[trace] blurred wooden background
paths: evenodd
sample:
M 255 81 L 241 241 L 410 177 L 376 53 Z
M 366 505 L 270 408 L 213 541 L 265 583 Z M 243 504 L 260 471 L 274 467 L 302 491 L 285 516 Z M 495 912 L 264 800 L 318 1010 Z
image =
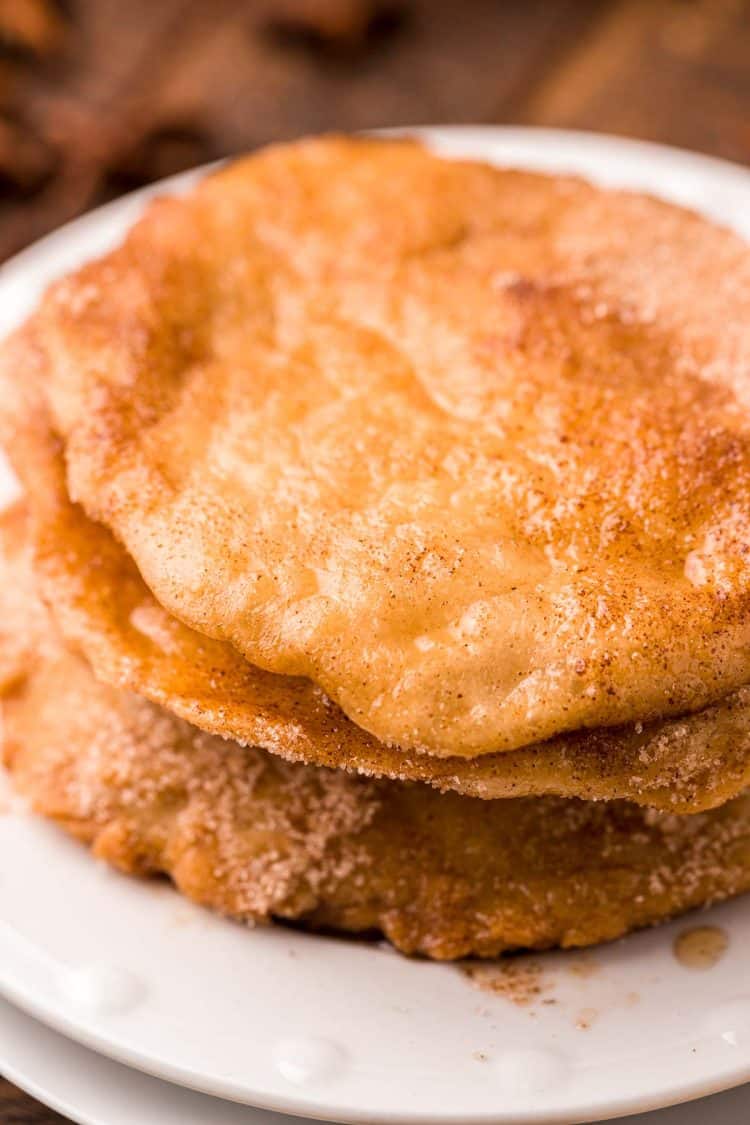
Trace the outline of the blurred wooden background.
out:
M 214 157 L 307 132 L 407 123 L 448 122 L 555 124 L 645 137 L 750 161 L 750 4 L 743 0 L 247 0 L 0 0 L 0 258 L 84 209 L 142 183 Z
M 0 0 L 0 260 L 90 206 L 148 181 L 216 157 L 309 132 L 419 123 L 523 123 L 590 129 L 662 141 L 750 163 L 750 0 Z M 63 1120 L 0 1080 L 0 1125 L 50 1125 Z

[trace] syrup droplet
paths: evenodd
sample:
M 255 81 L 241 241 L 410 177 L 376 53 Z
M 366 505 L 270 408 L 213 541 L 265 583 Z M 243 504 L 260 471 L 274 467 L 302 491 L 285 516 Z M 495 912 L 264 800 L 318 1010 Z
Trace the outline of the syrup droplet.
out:
M 681 932 L 675 940 L 673 948 L 675 957 L 681 965 L 689 969 L 705 971 L 717 964 L 728 948 L 729 940 L 725 931 L 716 926 L 702 926 Z

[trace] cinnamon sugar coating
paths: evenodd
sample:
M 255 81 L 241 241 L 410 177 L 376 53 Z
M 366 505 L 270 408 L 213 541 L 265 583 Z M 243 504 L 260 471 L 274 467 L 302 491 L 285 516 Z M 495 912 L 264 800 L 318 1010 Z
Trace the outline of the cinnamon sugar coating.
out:
M 750 689 L 743 688 L 699 712 L 675 719 L 568 734 L 524 749 L 476 758 L 440 758 L 385 746 L 353 723 L 310 681 L 267 673 L 250 665 L 228 644 L 204 637 L 168 614 L 155 600 L 127 555 L 106 529 L 90 520 L 67 496 L 60 448 L 35 397 L 33 372 L 26 364 L 26 379 L 4 386 L 2 400 L 6 445 L 27 487 L 35 542 L 35 562 L 39 584 L 67 641 L 84 654 L 101 680 L 148 697 L 201 729 L 266 749 L 284 758 L 396 779 L 426 781 L 437 788 L 487 799 L 547 794 L 595 799 L 625 798 L 643 805 L 683 813 L 715 807 L 750 785 Z M 25 347 L 20 358 L 27 362 L 33 352 Z
M 330 138 L 267 150 L 210 177 L 186 198 L 157 201 L 119 249 L 53 288 L 33 322 L 44 355 L 43 392 L 64 447 L 70 496 L 121 540 L 161 606 L 206 636 L 227 642 L 256 667 L 316 682 L 356 724 L 393 748 L 466 758 L 526 746 L 568 731 L 656 719 L 702 708 L 750 681 L 749 469 L 750 252 L 738 238 L 681 209 L 645 197 L 597 190 L 581 181 L 442 160 L 412 143 Z
M 605 940 L 687 909 L 738 893 L 750 886 L 750 798 L 742 796 L 711 812 L 685 817 L 653 812 L 625 802 L 598 803 L 546 798 L 486 802 L 450 794 L 441 795 L 420 784 L 370 780 L 319 767 L 290 764 L 273 755 L 210 736 L 139 697 L 96 681 L 85 662 L 62 646 L 52 621 L 35 600 L 21 511 L 3 517 L 0 529 L 0 658 L 15 641 L 20 606 L 27 612 L 25 636 L 35 642 L 22 672 L 6 685 L 3 756 L 16 784 L 37 810 L 89 845 L 97 856 L 134 875 L 168 874 L 187 897 L 248 923 L 293 918 L 312 928 L 382 932 L 401 950 L 441 959 L 495 955 L 507 948 L 585 945 Z M 12 601 L 17 616 L 9 629 L 6 611 Z
M 67 498 L 60 448 L 36 401 L 33 378 L 6 386 L 3 404 L 7 447 L 27 487 L 34 527 L 36 576 L 66 640 L 82 652 L 102 680 L 146 696 L 204 730 L 262 748 L 294 762 L 347 768 L 363 774 L 427 782 L 440 789 L 489 799 L 550 794 L 593 800 L 623 798 L 651 807 L 686 813 L 712 808 L 740 793 L 750 782 L 750 690 L 743 688 L 708 708 L 679 719 L 572 733 L 520 750 L 474 758 L 439 758 L 385 746 L 361 729 L 307 679 L 273 675 L 249 664 L 230 646 L 189 629 L 157 603 L 123 549 L 106 529 L 90 520 Z

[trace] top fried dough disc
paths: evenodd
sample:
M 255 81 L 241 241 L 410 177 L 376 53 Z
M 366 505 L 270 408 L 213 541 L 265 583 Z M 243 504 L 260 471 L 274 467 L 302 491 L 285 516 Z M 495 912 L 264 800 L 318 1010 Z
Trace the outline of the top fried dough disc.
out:
M 476 757 L 438 757 L 386 746 L 352 722 L 311 681 L 268 673 L 250 664 L 228 643 L 205 637 L 168 614 L 148 590 L 129 556 L 106 529 L 88 518 L 67 496 L 61 451 L 37 398 L 40 354 L 24 331 L 6 345 L 0 370 L 0 426 L 15 466 L 25 482 L 31 507 L 37 578 L 66 640 L 87 656 L 100 680 L 139 692 L 204 730 L 269 750 L 285 759 L 347 769 L 372 775 L 429 782 L 437 788 L 488 799 L 547 794 L 594 799 L 625 798 L 646 806 L 683 813 L 716 807 L 750 786 L 750 687 L 743 687 L 701 711 L 686 716 L 613 728 L 567 733 L 528 748 Z M 5 622 L 16 643 L 3 645 L 0 682 L 12 682 L 28 653 L 28 640 L 12 618 Z M 21 608 L 35 599 L 19 598 Z
M 599 191 L 583 182 L 442 160 L 415 144 L 333 138 L 272 149 L 205 180 L 189 197 L 155 202 L 121 248 L 53 288 L 37 315 L 35 331 L 48 358 L 44 392 L 64 447 L 70 496 L 121 540 L 161 605 L 195 630 L 228 642 L 256 666 L 318 683 L 354 722 L 387 744 L 466 758 L 522 746 L 564 732 L 697 710 L 750 680 L 749 433 L 745 400 L 750 352 L 750 252 L 739 239 L 690 213 L 643 196 Z

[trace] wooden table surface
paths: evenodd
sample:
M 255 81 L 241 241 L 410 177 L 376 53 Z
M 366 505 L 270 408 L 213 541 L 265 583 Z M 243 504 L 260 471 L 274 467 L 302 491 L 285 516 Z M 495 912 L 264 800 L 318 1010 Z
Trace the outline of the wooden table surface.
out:
M 750 164 L 750 0 L 127 0 L 0 0 L 0 260 L 86 208 L 140 184 L 215 157 L 310 132 L 415 123 L 522 123 L 590 129 L 671 143 Z M 64 1120 L 0 1079 L 0 1125 L 48 1125 Z

